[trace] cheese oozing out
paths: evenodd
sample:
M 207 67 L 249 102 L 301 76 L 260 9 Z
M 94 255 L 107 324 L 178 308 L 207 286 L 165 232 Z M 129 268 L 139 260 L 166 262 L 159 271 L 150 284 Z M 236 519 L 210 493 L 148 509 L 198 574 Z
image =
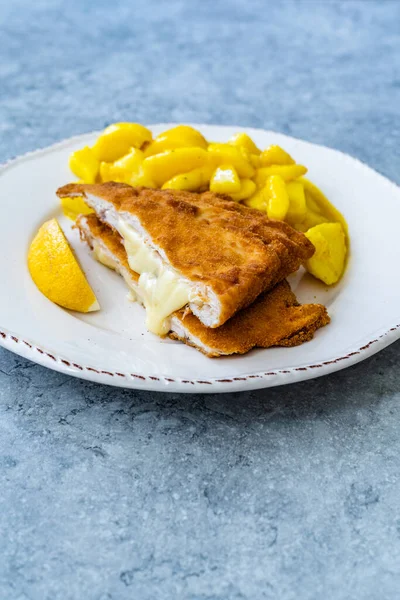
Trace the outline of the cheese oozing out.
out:
M 121 217 L 118 222 L 117 228 L 124 242 L 130 268 L 140 275 L 138 282 L 138 292 L 146 309 L 146 325 L 149 331 L 159 335 L 166 335 L 170 328 L 170 316 L 189 302 L 190 286 L 170 267 L 164 265 L 156 251 L 149 248 L 142 237 L 128 224 Z
M 106 253 L 100 246 L 96 241 L 92 241 L 93 250 L 93 254 L 94 254 L 98 262 L 99 262 L 111 269 L 115 270 L 116 268 L 116 264 L 115 260 L 106 254 Z
M 127 277 L 119 268 L 118 262 L 113 256 L 109 254 L 105 251 L 103 249 L 97 241 L 92 240 L 92 247 L 93 253 L 97 261 L 101 263 L 107 267 L 121 274 L 124 278 L 129 288 L 129 291 L 127 296 L 129 300 L 133 302 L 137 300 L 136 291 L 131 282 L 128 275 Z

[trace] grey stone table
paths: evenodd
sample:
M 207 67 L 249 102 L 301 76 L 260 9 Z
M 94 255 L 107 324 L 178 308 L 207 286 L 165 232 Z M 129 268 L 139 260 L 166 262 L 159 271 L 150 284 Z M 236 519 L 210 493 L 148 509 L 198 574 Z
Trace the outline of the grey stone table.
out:
M 400 346 L 398 342 L 360 365 L 322 379 L 270 390 L 221 396 L 143 393 L 103 387 L 51 372 L 1 349 L 0 354 L 0 600 L 219 600 L 400 599 Z M 185 2 L 57 0 L 16 0 L 0 3 L 0 160 L 118 120 L 204 122 L 265 127 L 341 149 L 354 155 L 400 183 L 400 3 L 396 1 L 255 2 L 248 0 Z

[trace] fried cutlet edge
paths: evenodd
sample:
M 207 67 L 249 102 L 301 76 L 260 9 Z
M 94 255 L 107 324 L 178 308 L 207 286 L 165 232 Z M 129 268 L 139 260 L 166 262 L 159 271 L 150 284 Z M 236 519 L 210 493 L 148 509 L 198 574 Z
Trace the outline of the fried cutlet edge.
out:
M 59 196 L 83 195 L 100 219 L 113 227 L 121 214 L 140 224 L 140 230 L 146 233 L 151 244 L 164 260 L 190 283 L 200 286 L 201 303 L 191 302 L 191 309 L 207 327 L 219 327 L 241 309 L 251 304 L 260 293 L 271 288 L 294 271 L 314 253 L 314 247 L 304 235 L 281 221 L 271 221 L 262 212 L 240 205 L 227 197 L 207 192 L 200 194 L 175 190 L 156 190 L 145 188 L 133 188 L 129 185 L 111 182 L 102 184 L 69 184 L 57 191 Z
M 256 347 L 263 348 L 274 346 L 292 347 L 310 340 L 317 329 L 329 323 L 330 319 L 325 307 L 319 304 L 299 304 L 287 281 L 282 281 L 272 290 L 263 294 L 249 307 L 239 312 L 222 326 L 216 329 L 207 328 L 190 312 L 182 310 L 175 312 L 171 319 L 176 331 L 170 331 L 169 337 L 179 340 L 197 349 L 207 356 L 211 358 L 245 353 Z M 93 240 L 103 244 L 117 259 L 123 268 L 127 270 L 133 283 L 137 282 L 138 274 L 129 268 L 126 254 L 119 235 L 98 219 L 94 214 L 79 217 L 77 224 L 81 237 L 93 249 Z

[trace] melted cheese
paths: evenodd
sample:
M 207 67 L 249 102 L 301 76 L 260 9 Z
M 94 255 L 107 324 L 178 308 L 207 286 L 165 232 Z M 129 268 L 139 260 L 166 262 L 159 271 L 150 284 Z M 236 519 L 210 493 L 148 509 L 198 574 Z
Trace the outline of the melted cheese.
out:
M 138 283 L 138 292 L 146 309 L 146 326 L 150 331 L 159 335 L 166 335 L 170 328 L 170 316 L 189 302 L 190 287 L 173 269 L 163 264 L 157 252 L 148 247 L 141 236 L 121 218 L 118 224 L 118 230 L 124 241 L 130 267 L 140 275 Z
M 93 253 L 97 261 L 111 269 L 116 271 L 123 275 L 126 282 L 130 289 L 127 296 L 130 301 L 136 301 L 136 293 L 129 278 L 125 276 L 118 267 L 118 264 L 114 257 L 108 254 L 101 248 L 100 244 L 93 240 L 92 242 L 93 246 Z
M 125 249 L 127 253 L 128 261 L 130 268 L 140 275 L 146 272 L 156 274 L 159 269 L 160 262 L 155 251 L 148 248 L 143 239 L 137 232 L 122 219 L 120 219 L 118 225 L 118 230 L 121 236 L 123 237 Z
M 93 253 L 98 262 L 99 262 L 111 269 L 116 270 L 116 264 L 114 259 L 106 254 L 97 242 L 93 241 Z

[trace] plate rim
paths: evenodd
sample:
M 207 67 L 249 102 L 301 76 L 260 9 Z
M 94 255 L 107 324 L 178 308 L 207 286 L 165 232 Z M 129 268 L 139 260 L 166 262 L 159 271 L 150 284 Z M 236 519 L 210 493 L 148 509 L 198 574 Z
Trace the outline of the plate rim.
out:
M 248 374 L 241 374 L 237 377 L 217 378 L 209 378 L 190 380 L 177 377 L 173 378 L 160 375 L 147 375 L 106 370 L 88 365 L 82 365 L 67 357 L 59 355 L 1 326 L 0 331 L 0 346 L 45 367 L 82 379 L 113 386 L 163 392 L 202 393 L 218 393 L 251 390 L 282 385 L 319 377 L 341 370 L 364 360 L 400 339 L 400 322 L 378 334 L 359 348 L 355 347 L 348 353 L 320 363 Z M 400 186 L 359 159 L 337 149 L 271 130 L 243 126 L 187 123 L 194 127 L 216 127 L 230 129 L 235 128 L 261 132 L 265 134 L 279 135 L 308 144 L 316 148 L 326 148 L 354 161 L 361 167 L 378 175 L 387 184 L 400 190 Z M 90 136 L 95 136 L 100 131 L 92 131 L 63 139 L 43 148 L 39 148 L 11 158 L 0 164 L 0 176 L 8 168 L 18 163 L 22 163 L 36 155 L 44 155 Z M 148 125 L 150 127 L 173 127 L 177 123 L 159 123 Z
M 363 346 L 348 353 L 320 363 L 256 373 L 248 374 L 224 379 L 216 378 L 209 378 L 190 380 L 177 377 L 173 378 L 160 375 L 146 375 L 116 371 L 111 371 L 80 364 L 63 356 L 59 355 L 20 337 L 2 327 L 0 331 L 0 345 L 6 349 L 33 362 L 59 372 L 83 379 L 112 386 L 163 392 L 202 393 L 221 393 L 253 390 L 299 382 L 324 376 L 359 363 L 382 350 L 400 338 L 400 323 L 372 339 Z

